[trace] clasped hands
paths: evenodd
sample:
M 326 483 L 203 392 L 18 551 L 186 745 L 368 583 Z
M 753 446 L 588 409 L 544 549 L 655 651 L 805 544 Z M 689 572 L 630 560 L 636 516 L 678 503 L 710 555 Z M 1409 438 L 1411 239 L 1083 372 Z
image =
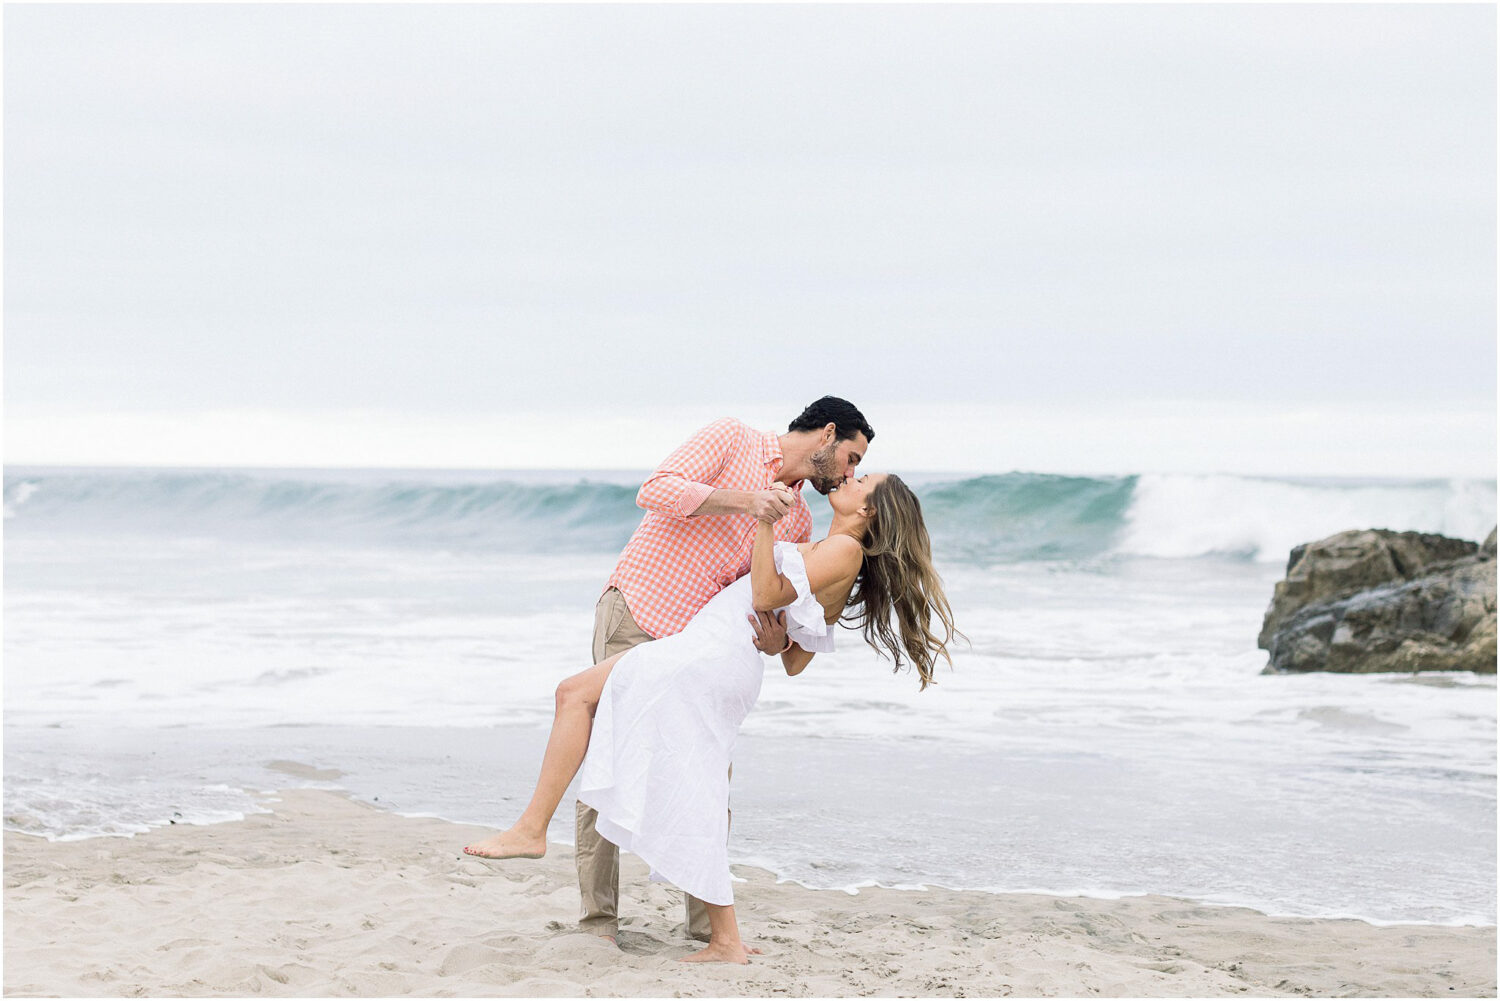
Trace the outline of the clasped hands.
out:
M 759 521 L 766 524 L 773 524 L 788 513 L 795 500 L 795 495 L 791 488 L 779 482 L 772 484 L 769 489 L 751 494 L 750 513 Z

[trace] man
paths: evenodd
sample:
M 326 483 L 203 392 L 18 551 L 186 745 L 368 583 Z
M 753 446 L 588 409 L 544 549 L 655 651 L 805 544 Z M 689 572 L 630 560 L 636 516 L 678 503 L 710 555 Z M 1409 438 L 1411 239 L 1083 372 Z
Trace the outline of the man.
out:
M 807 542 L 811 534 L 811 513 L 800 491 L 805 480 L 825 495 L 853 475 L 875 435 L 862 414 L 847 401 L 827 395 L 807 407 L 782 435 L 757 431 L 731 418 L 710 423 L 675 451 L 649 476 L 636 499 L 647 512 L 626 546 L 597 605 L 592 655 L 595 664 L 644 642 L 677 633 L 719 591 L 749 572 L 757 519 L 763 513 L 783 515 L 774 525 L 778 541 Z M 614 939 L 618 929 L 618 848 L 595 831 L 597 812 L 579 802 L 576 820 L 576 858 L 582 904 L 581 929 Z M 763 614 L 754 621 L 757 649 L 774 656 L 789 647 L 783 618 Z M 687 896 L 687 933 L 696 940 L 709 941 L 709 921 L 702 901 Z

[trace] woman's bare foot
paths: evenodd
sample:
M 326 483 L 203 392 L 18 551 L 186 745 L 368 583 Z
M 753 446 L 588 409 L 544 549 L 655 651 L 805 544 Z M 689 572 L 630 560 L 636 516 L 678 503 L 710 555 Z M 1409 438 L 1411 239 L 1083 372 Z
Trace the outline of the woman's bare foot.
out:
M 721 962 L 741 964 L 749 964 L 749 952 L 742 943 L 737 942 L 731 945 L 720 944 L 711 942 L 708 946 L 696 953 L 680 958 L 678 962 Z
M 465 846 L 463 851 L 467 854 L 491 860 L 513 858 L 538 859 L 544 857 L 546 850 L 545 837 L 522 832 L 514 827 L 490 838 Z

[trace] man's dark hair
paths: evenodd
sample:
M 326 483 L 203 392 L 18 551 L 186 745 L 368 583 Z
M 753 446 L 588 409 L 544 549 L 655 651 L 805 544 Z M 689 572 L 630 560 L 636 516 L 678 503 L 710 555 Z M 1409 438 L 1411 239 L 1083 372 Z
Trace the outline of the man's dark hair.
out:
M 859 410 L 848 401 L 832 396 L 825 396 L 810 404 L 788 427 L 789 432 L 795 431 L 820 430 L 830 423 L 836 424 L 836 442 L 852 439 L 856 433 L 863 433 L 867 440 L 873 442 L 875 433 Z

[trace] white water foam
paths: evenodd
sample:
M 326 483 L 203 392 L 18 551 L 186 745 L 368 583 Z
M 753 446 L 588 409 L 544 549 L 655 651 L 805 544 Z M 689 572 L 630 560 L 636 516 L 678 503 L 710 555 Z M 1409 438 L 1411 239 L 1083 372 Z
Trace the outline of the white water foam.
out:
M 1126 555 L 1179 558 L 1216 554 L 1250 557 L 1259 562 L 1283 563 L 1293 547 L 1356 527 L 1439 533 L 1461 539 L 1480 540 L 1496 525 L 1496 487 L 1493 481 L 1463 480 L 1352 483 L 1309 480 L 1299 481 L 1223 475 L 1140 475 L 1115 552 Z
M 40 490 L 39 484 L 33 481 L 23 481 L 15 485 L 14 489 L 7 491 L 3 506 L 3 519 L 10 519 L 16 517 L 20 508 Z

